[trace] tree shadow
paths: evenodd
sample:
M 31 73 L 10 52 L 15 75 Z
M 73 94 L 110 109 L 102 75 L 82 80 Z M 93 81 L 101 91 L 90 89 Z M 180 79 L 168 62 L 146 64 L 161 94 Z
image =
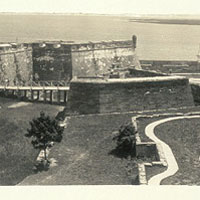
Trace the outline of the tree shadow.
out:
M 48 171 L 50 166 L 50 161 L 46 160 L 40 160 L 42 161 L 37 161 L 34 166 L 33 169 L 34 172 L 36 173 L 44 171 Z
M 133 150 L 127 149 L 116 147 L 116 148 L 111 150 L 108 154 L 109 155 L 111 155 L 122 159 L 126 159 L 130 157 L 132 158 L 136 156 L 135 149 L 136 148 L 131 149 Z

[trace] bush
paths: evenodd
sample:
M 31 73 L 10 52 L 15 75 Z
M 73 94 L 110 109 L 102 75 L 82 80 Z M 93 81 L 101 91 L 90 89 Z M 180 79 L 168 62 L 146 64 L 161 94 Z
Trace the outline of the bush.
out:
M 124 153 L 125 155 L 129 156 L 134 157 L 136 152 L 135 153 L 136 140 L 135 136 L 136 132 L 136 128 L 134 127 L 132 123 L 127 123 L 123 125 L 122 125 L 119 129 L 118 133 L 113 137 L 113 140 L 116 141 L 117 145 L 117 149 Z

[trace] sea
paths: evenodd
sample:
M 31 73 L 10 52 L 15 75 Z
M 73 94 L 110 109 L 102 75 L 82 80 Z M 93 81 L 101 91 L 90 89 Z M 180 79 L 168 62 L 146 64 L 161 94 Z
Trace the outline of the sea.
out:
M 199 50 L 200 38 L 200 25 L 190 25 L 168 24 L 161 24 L 130 22 L 131 17 L 117 16 L 96 16 L 80 15 L 46 14 L 0 14 L 0 42 L 28 42 L 48 40 L 60 40 L 80 42 L 81 41 L 93 41 L 116 40 L 130 40 L 133 34 L 137 36 L 137 52 L 139 59 L 144 60 L 197 60 L 196 56 Z

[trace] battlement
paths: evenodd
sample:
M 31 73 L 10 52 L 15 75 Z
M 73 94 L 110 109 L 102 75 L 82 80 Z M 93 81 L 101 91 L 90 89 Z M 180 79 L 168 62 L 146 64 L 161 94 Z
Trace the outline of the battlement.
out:
M 121 48 L 132 48 L 134 49 L 136 45 L 136 41 L 134 44 L 132 40 L 109 40 L 107 41 L 92 41 L 84 42 L 64 41 L 41 41 L 29 43 L 0 43 L 0 52 L 9 51 L 13 51 L 26 49 L 31 48 L 38 48 L 47 50 L 49 49 L 53 49 L 57 50 L 61 49 L 61 50 L 65 49 L 69 49 L 72 51 L 81 51 L 100 50 L 104 49 Z
M 27 50 L 32 51 L 32 46 L 31 44 L 23 43 L 0 43 L 0 54 L 2 54 L 13 53 Z
M 71 42 L 63 41 L 46 41 L 33 43 L 31 44 L 33 49 L 35 49 L 43 51 L 51 50 L 54 51 L 68 51 L 73 52 L 96 51 L 116 49 L 122 48 L 130 48 L 133 50 L 135 50 L 135 45 L 137 45 L 130 40 L 123 41 L 117 40 L 119 41 L 105 41 L 87 42 L 77 43 L 70 41 Z
M 99 41 L 93 41 L 83 42 L 65 41 L 41 41 L 32 43 L 34 49 L 35 48 L 48 49 L 52 48 L 57 49 L 63 49 L 67 48 L 71 50 L 72 51 L 87 51 L 107 49 L 118 48 L 131 48 L 135 49 L 136 47 L 136 43 L 137 39 L 136 36 L 133 36 L 132 40 L 117 40 Z

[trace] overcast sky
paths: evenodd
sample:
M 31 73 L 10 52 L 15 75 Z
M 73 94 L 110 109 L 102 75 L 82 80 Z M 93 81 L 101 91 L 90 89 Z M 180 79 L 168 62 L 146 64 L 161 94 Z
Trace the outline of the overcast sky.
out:
M 0 12 L 63 12 L 61 13 L 69 12 L 78 13 L 76 12 L 89 13 L 114 14 L 130 13 L 135 14 L 200 14 L 200 0 L 0 0 Z

